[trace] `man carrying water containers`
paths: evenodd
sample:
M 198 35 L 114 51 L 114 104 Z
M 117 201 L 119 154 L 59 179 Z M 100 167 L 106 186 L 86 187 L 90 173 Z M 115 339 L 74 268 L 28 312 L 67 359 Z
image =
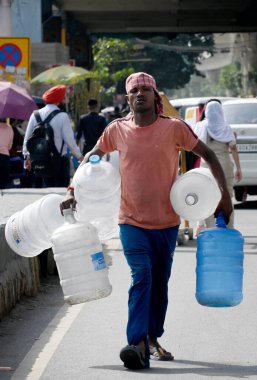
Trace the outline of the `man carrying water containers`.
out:
M 222 196 L 214 215 L 222 210 L 227 222 L 232 212 L 232 205 L 222 168 L 214 153 L 204 143 L 200 141 L 187 124 L 180 119 L 162 116 L 163 106 L 161 97 L 157 90 L 155 80 L 152 76 L 145 73 L 139 72 L 129 76 L 126 81 L 127 100 L 131 110 L 130 114 L 126 117 L 117 119 L 109 124 L 93 149 L 85 157 L 81 165 L 87 162 L 90 156 L 96 154 L 101 157 L 107 153 L 118 150 L 121 180 L 121 200 L 119 217 L 120 237 L 126 259 L 131 270 L 132 282 L 129 292 L 127 335 L 128 344 L 120 352 L 120 357 L 127 369 L 138 369 L 149 368 L 149 359 L 170 361 L 174 359 L 173 355 L 162 347 L 157 339 L 163 335 L 163 329 L 168 302 L 168 286 L 179 227 L 180 219 L 173 209 L 170 200 L 170 190 L 177 177 L 179 161 L 179 149 L 191 151 L 206 161 L 220 188 Z M 61 203 L 61 210 L 76 205 L 72 186 L 69 186 L 66 200 Z

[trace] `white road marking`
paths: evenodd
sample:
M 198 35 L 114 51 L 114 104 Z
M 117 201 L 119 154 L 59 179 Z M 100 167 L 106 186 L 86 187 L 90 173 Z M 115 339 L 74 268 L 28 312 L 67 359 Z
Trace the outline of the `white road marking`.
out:
M 11 378 L 11 380 L 39 380 L 53 355 L 60 344 L 63 338 L 82 309 L 84 305 L 84 303 L 71 306 L 64 305 L 49 324 L 20 364 Z

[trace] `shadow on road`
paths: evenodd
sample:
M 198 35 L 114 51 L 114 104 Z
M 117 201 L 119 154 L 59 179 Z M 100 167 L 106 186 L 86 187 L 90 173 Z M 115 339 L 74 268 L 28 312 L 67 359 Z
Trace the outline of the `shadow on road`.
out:
M 186 368 L 172 368 L 173 363 L 169 363 L 169 368 L 157 367 L 152 367 L 149 369 L 137 371 L 129 371 L 135 373 L 146 373 L 150 376 L 162 375 L 184 375 L 191 374 L 205 376 L 229 377 L 238 378 L 247 378 L 257 374 L 257 366 L 233 365 L 234 364 L 214 363 L 197 361 L 183 360 L 176 360 L 173 364 L 180 365 L 184 365 Z M 128 370 L 120 366 L 114 365 L 108 365 L 104 366 L 95 366 L 89 367 L 93 369 L 98 369 L 115 371 L 119 371 L 123 372 Z M 168 363 L 166 361 L 165 365 Z

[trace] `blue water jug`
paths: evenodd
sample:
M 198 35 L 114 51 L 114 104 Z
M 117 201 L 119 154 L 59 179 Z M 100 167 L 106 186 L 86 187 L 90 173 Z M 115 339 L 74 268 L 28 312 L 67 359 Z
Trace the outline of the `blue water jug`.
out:
M 196 285 L 196 299 L 200 305 L 212 307 L 230 307 L 235 306 L 241 303 L 243 296 L 242 292 L 243 280 L 243 261 L 244 255 L 243 251 L 244 239 L 239 231 L 227 228 L 223 214 L 219 213 L 216 220 L 216 227 L 206 229 L 201 231 L 197 238 L 197 248 Z

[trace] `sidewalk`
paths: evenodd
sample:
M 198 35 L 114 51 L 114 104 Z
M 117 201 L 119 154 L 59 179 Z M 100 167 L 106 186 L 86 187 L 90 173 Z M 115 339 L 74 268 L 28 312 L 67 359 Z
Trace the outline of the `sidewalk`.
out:
M 0 194 L 0 225 L 5 224 L 10 216 L 16 212 L 21 210 L 28 205 L 34 202 L 44 196 L 48 194 L 53 193 L 62 195 L 66 195 L 66 188 L 41 188 L 37 189 L 33 188 L 29 189 L 22 189 L 19 188 L 15 189 L 11 189 L 3 190 Z
M 52 188 L 48 189 L 9 189 L 0 192 L 0 318 L 5 315 L 7 315 L 20 299 L 24 295 L 31 296 L 37 294 L 40 280 L 40 267 L 38 257 L 29 258 L 23 257 L 13 252 L 7 243 L 5 237 L 5 224 L 12 215 L 18 211 L 22 210 L 28 205 L 36 201 L 42 197 L 50 193 L 54 193 L 64 195 L 66 190 L 63 188 Z

